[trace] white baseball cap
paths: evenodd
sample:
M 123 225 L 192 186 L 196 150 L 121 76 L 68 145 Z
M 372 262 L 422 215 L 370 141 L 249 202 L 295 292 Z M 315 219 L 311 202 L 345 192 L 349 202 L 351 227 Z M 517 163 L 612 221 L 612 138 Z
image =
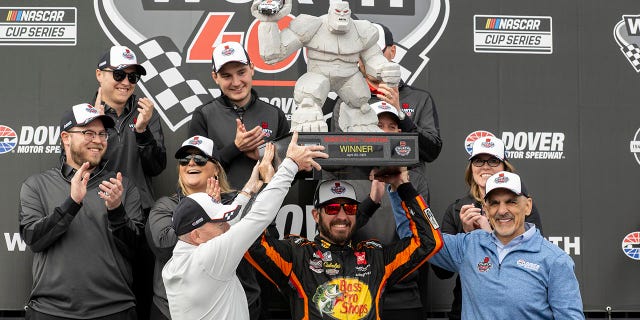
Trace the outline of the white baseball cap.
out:
M 187 155 L 187 150 L 193 148 L 197 148 L 207 156 L 210 158 L 220 162 L 220 157 L 216 148 L 213 141 L 206 137 L 198 135 L 191 137 L 184 141 L 179 149 L 175 152 L 175 158 L 179 159 Z
M 346 181 L 334 180 L 326 180 L 319 183 L 314 196 L 314 207 L 318 208 L 327 202 L 334 199 L 339 198 L 344 198 L 352 200 L 358 203 L 355 190 L 353 186 Z
M 182 199 L 174 210 L 172 220 L 174 230 L 178 236 L 188 233 L 198 228 L 208 222 L 227 222 L 235 218 L 239 212 L 241 207 L 238 205 L 224 205 L 218 202 L 206 193 L 201 192 L 192 194 Z
M 61 119 L 60 126 L 60 132 L 65 131 L 73 127 L 80 126 L 85 126 L 91 122 L 96 119 L 101 119 L 104 127 L 107 128 L 113 128 L 115 124 L 114 120 L 110 117 L 101 112 L 93 106 L 87 103 L 83 103 L 74 106 L 69 110 L 64 113 Z
M 398 109 L 392 105 L 384 101 L 378 101 L 370 105 L 370 107 L 375 111 L 376 115 L 378 115 L 385 112 L 390 113 L 395 116 L 395 119 L 398 124 L 400 121 L 400 117 L 398 111 Z
M 212 56 L 212 67 L 213 71 L 217 73 L 226 63 L 233 62 L 238 62 L 246 65 L 250 63 L 249 57 L 247 53 L 241 44 L 237 42 L 226 42 L 217 46 L 214 50 Z
M 522 185 L 520 177 L 516 174 L 511 172 L 506 171 L 502 171 L 493 175 L 487 180 L 486 185 L 486 191 L 485 198 L 486 200 L 491 191 L 502 188 L 510 191 L 518 195 L 523 195 L 527 196 L 523 191 Z
M 491 136 L 486 137 L 481 137 L 474 141 L 472 148 L 472 153 L 469 160 L 480 154 L 488 154 L 493 156 L 504 162 L 505 157 L 505 147 L 503 142 L 498 138 Z
M 138 63 L 136 55 L 132 50 L 125 46 L 113 46 L 108 50 L 106 51 L 100 60 L 98 64 L 98 69 L 102 70 L 108 67 L 118 70 L 125 69 L 130 66 L 135 66 L 137 71 L 141 75 L 146 75 L 146 71 L 144 67 Z

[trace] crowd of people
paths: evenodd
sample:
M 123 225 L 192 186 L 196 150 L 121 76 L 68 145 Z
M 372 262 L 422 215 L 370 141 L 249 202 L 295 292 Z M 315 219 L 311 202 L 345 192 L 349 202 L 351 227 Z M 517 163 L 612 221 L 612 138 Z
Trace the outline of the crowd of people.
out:
M 284 159 L 274 168 L 275 138 L 289 134 L 291 127 L 282 110 L 261 100 L 252 86 L 254 66 L 241 43 L 229 42 L 216 46 L 212 56 L 212 77 L 222 95 L 194 111 L 187 137 L 174 155 L 178 175 L 175 194 L 155 197 L 151 180 L 165 169 L 168 161 L 160 120 L 152 100 L 134 95 L 137 82 L 147 73 L 130 48 L 114 45 L 99 59 L 95 75 L 100 86 L 90 102 L 75 105 L 61 115 L 60 128 L 62 151 L 58 167 L 27 177 L 20 190 L 19 222 L 21 235 L 33 253 L 33 287 L 25 307 L 26 319 L 45 320 L 74 319 L 267 319 L 260 287 L 271 284 L 286 298 L 293 319 L 426 319 L 430 306 L 426 291 L 430 264 L 438 278 L 446 279 L 458 274 L 449 319 L 583 319 L 581 296 L 571 257 L 542 237 L 542 218 L 516 170 L 506 157 L 503 141 L 492 136 L 476 140 L 464 174 L 469 193 L 451 203 L 440 222 L 431 214 L 427 164 L 438 158 L 442 147 L 437 110 L 431 93 L 405 84 L 390 85 L 367 73 L 366 63 L 360 63 L 360 74 L 369 87 L 369 106 L 376 116 L 379 130 L 387 133 L 410 132 L 418 133 L 419 165 L 370 172 L 370 180 L 320 180 L 314 193 L 312 215 L 318 234 L 309 238 L 279 234 L 273 221 L 298 172 L 322 169 L 316 160 L 330 157 L 321 145 L 298 145 L 298 133 L 294 131 Z M 378 40 L 365 49 L 393 61 L 396 49 L 390 29 L 375 23 Z M 345 103 L 338 98 L 328 127 L 339 133 Z

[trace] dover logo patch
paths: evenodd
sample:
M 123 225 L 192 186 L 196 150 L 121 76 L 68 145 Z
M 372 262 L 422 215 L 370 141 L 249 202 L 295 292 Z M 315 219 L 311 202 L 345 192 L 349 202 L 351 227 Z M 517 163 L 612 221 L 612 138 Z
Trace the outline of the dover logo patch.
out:
M 148 73 L 137 84 L 145 95 L 153 101 L 159 114 L 173 132 L 190 121 L 192 112 L 198 107 L 209 102 L 221 94 L 211 78 L 211 56 L 215 46 L 228 41 L 236 41 L 243 45 L 255 67 L 253 86 L 257 87 L 262 100 L 273 101 L 292 97 L 295 82 L 306 67 L 305 57 L 302 50 L 298 50 L 281 62 L 271 65 L 265 63 L 259 54 L 257 30 L 260 23 L 250 13 L 251 0 L 186 1 L 182 0 L 93 0 L 96 17 L 104 33 L 113 43 L 130 47 Z M 397 62 L 401 65 L 402 77 L 408 85 L 425 74 L 425 68 L 429 59 L 428 54 L 443 34 L 449 17 L 449 0 L 420 0 L 386 1 L 350 0 L 350 7 L 356 19 L 365 19 L 383 24 L 395 31 L 394 36 L 397 47 Z M 294 17 L 300 14 L 320 16 L 328 13 L 329 1 L 311 0 L 292 0 L 294 9 L 291 16 L 283 18 L 279 23 L 279 28 L 285 28 Z M 281 108 L 288 116 L 296 107 L 282 104 Z M 158 21 L 180 21 L 180 23 L 158 23 Z
M 316 306 L 321 315 L 327 315 L 335 319 L 364 319 L 369 313 L 372 307 L 372 300 L 368 285 L 358 279 L 348 278 L 336 278 L 321 285 L 317 288 L 312 300 Z
M 613 30 L 613 35 L 622 53 L 635 71 L 640 73 L 640 15 L 622 15 L 622 19 L 615 26 Z

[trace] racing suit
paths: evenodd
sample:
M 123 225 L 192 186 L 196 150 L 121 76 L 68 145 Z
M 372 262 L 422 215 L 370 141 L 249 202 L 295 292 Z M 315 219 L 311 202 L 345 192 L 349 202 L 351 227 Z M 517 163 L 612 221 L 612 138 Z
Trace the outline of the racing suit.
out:
M 288 297 L 293 319 L 377 319 L 379 314 L 379 300 L 386 285 L 392 285 L 416 269 L 441 248 L 442 238 L 436 221 L 422 198 L 409 182 L 399 186 L 398 191 L 404 201 L 406 214 L 410 222 L 411 237 L 384 246 L 375 240 L 367 240 L 356 244 L 350 241 L 347 245 L 332 244 L 318 235 L 313 242 L 301 237 L 290 237 L 280 241 L 266 232 L 250 249 L 245 256 L 254 267 L 277 286 L 282 293 Z

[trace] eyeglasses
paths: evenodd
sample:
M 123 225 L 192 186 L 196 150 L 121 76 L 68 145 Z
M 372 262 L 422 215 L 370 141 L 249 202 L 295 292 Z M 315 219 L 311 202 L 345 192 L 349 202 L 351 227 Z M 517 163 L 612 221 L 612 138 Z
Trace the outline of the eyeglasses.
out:
M 472 160 L 472 164 L 477 167 L 482 167 L 486 163 L 491 167 L 497 167 L 502 161 L 495 157 L 490 157 L 489 159 L 485 160 L 478 158 L 476 158 Z
M 120 82 L 124 80 L 126 76 L 127 77 L 130 83 L 134 84 L 138 82 L 141 76 L 138 74 L 134 72 L 128 73 L 123 70 L 115 70 L 103 69 L 102 71 L 108 72 L 112 72 L 113 78 L 115 81 Z
M 108 140 L 109 135 L 107 132 L 103 132 L 97 133 L 91 130 L 84 130 L 82 131 L 67 131 L 65 132 L 72 133 L 79 133 L 83 134 L 85 141 L 89 142 L 94 140 L 96 136 L 98 136 L 102 142 Z
M 178 163 L 182 166 L 185 166 L 189 164 L 192 159 L 193 159 L 196 165 L 201 166 L 202 166 L 206 165 L 209 160 L 210 159 L 202 155 L 196 154 L 191 154 L 189 155 L 188 155 L 183 158 L 178 159 Z
M 357 211 L 358 207 L 358 204 L 351 203 L 347 203 L 343 204 L 334 203 L 332 204 L 328 204 L 323 206 L 324 210 L 327 215 L 337 215 L 340 211 L 341 207 L 342 207 L 347 215 L 355 215 Z

